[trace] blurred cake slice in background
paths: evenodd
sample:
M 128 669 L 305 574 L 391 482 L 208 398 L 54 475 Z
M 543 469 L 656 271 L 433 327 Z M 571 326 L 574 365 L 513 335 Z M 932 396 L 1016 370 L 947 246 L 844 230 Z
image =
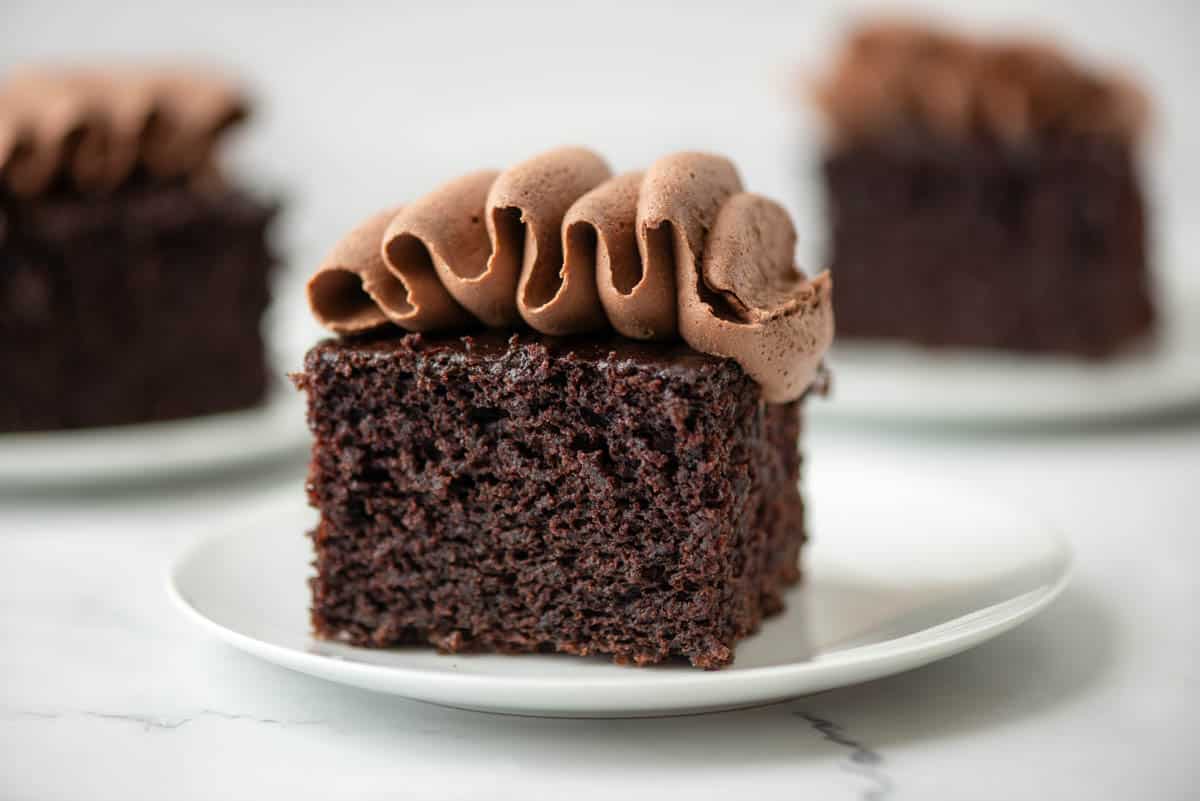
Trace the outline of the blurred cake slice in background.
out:
M 880 21 L 853 30 L 815 94 L 830 128 L 824 170 L 839 339 L 904 341 L 926 346 L 956 346 L 1098 358 L 1110 356 L 1152 331 L 1155 318 L 1146 250 L 1145 210 L 1135 156 L 1147 115 L 1145 96 L 1123 77 L 1082 66 L 1052 46 L 1028 40 L 978 40 L 903 21 Z
M 6 372 L 0 399 L 0 431 L 46 430 L 112 425 L 187 417 L 251 406 L 263 399 L 269 382 L 260 322 L 268 300 L 268 278 L 275 261 L 266 236 L 275 208 L 256 200 L 225 178 L 215 160 L 225 133 L 248 115 L 242 91 L 218 75 L 202 71 L 116 67 L 22 69 L 0 80 L 0 359 Z

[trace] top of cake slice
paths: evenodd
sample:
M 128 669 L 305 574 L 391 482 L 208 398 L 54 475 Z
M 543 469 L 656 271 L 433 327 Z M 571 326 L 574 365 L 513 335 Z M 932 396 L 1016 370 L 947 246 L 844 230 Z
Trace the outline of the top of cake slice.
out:
M 84 192 L 112 190 L 142 170 L 161 178 L 199 177 L 211 173 L 214 147 L 223 133 L 248 115 L 248 102 L 237 86 L 215 73 L 197 69 L 116 67 L 32 68 L 17 70 L 0 82 L 0 189 L 19 196 L 35 196 L 54 187 L 61 179 Z
M 863 23 L 850 33 L 832 67 L 816 86 L 816 100 L 830 122 L 835 145 L 884 138 L 906 130 L 952 140 L 982 138 L 1012 145 L 1041 140 L 1091 136 L 1133 142 L 1143 132 L 1148 115 L 1148 105 L 1143 92 L 1122 74 L 1082 65 L 1051 44 L 1030 39 L 980 39 L 905 20 L 882 20 Z
M 467 330 L 482 325 L 494 328 L 528 327 L 553 336 L 613 331 L 632 340 L 682 341 L 696 351 L 734 359 L 761 386 L 767 402 L 786 402 L 800 398 L 819 377 L 822 358 L 833 337 L 831 281 L 825 272 L 810 281 L 794 267 L 795 232 L 786 210 L 769 199 L 744 191 L 735 166 L 725 158 L 703 153 L 679 153 L 656 160 L 646 171 L 614 175 L 603 159 L 588 149 L 564 146 L 502 171 L 482 170 L 453 180 L 409 205 L 374 214 L 337 244 L 307 285 L 315 318 L 335 333 L 348 335 L 390 326 L 417 332 Z

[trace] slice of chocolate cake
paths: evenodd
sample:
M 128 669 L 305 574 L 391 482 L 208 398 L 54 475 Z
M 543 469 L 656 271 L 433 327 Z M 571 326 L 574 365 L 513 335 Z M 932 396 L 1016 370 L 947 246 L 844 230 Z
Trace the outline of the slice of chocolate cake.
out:
M 610 654 L 622 662 L 653 663 L 678 654 L 705 668 L 730 662 L 733 643 L 782 606 L 782 591 L 798 578 L 797 559 L 804 533 L 798 471 L 799 403 L 762 404 L 760 388 L 733 362 L 675 347 L 593 337 L 584 342 L 491 332 L 475 337 L 431 339 L 419 335 L 322 343 L 309 353 L 301 383 L 309 393 L 316 445 L 310 479 L 313 503 L 321 510 L 312 619 L 317 633 L 365 646 L 429 642 L 447 650 L 540 651 Z
M 314 346 L 295 382 L 307 393 L 314 441 L 309 500 L 319 510 L 312 615 L 316 635 L 364 646 L 431 644 L 445 651 L 550 652 L 603 655 L 638 666 L 681 657 L 701 668 L 730 664 L 735 643 L 783 606 L 783 590 L 799 578 L 798 553 L 806 535 L 799 487 L 801 400 L 822 381 L 821 358 L 833 334 L 828 276 L 808 281 L 793 268 L 794 232 L 780 206 L 742 191 L 733 165 L 713 155 L 683 154 L 659 160 L 646 172 L 612 177 L 603 161 L 587 150 L 561 148 L 508 170 L 470 174 L 403 209 L 376 214 L 339 244 L 308 286 L 315 316 L 343 337 Z
M 215 167 L 213 151 L 222 132 L 245 115 L 245 103 L 233 88 L 218 79 L 200 74 L 125 70 L 41 71 L 18 72 L 0 88 L 0 358 L 9 377 L 0 396 L 0 431 L 43 430 L 111 425 L 186 417 L 250 406 L 265 396 L 268 374 L 260 321 L 268 300 L 268 278 L 274 259 L 265 236 L 274 211 L 223 180 Z
M 1022 42 L 977 42 L 914 24 L 884 23 L 865 26 L 851 36 L 833 72 L 821 86 L 820 100 L 833 134 L 824 167 L 839 334 L 850 339 L 903 340 L 927 346 L 958 346 L 1107 357 L 1151 331 L 1154 317 L 1146 254 L 1144 208 L 1133 152 L 1145 117 L 1144 98 L 1123 80 L 1079 67 L 1053 48 Z

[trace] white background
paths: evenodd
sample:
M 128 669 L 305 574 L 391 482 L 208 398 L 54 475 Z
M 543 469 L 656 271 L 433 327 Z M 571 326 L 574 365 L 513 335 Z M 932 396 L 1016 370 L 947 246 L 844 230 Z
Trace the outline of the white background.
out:
M 1200 624 L 1200 414 L 1144 424 L 1077 431 L 978 435 L 822 428 L 808 438 L 816 471 L 825 452 L 886 464 L 901 482 L 911 471 L 953 472 L 1041 514 L 1069 534 L 1080 556 L 1076 582 L 1050 611 L 1016 632 L 960 657 L 906 675 L 761 710 L 695 718 L 619 722 L 512 719 L 445 710 L 331 686 L 267 666 L 203 638 L 167 606 L 160 576 L 169 554 L 282 482 L 301 483 L 301 467 L 122 491 L 0 497 L 0 799 L 632 797 L 636 796 L 998 799 L 1195 798 L 1200 746 Z M 853 6 L 822 3 L 563 4 L 443 4 L 434 8 L 344 3 L 318 10 L 242 4 L 164 2 L 145 6 L 5 2 L 0 8 L 0 68 L 37 58 L 184 54 L 226 64 L 250 80 L 262 102 L 257 124 L 242 135 L 235 161 L 290 196 L 285 239 L 303 272 L 342 229 L 374 208 L 413 196 L 461 170 L 504 164 L 564 141 L 593 145 L 624 170 L 681 146 L 721 150 L 740 163 L 748 186 L 786 201 L 801 221 L 806 264 L 818 260 L 817 203 L 808 172 L 815 142 L 814 122 L 792 104 L 796 68 L 819 65 Z M 1069 40 L 1078 51 L 1132 65 L 1154 92 L 1159 113 L 1148 161 L 1166 286 L 1196 279 L 1200 122 L 1196 107 L 1200 5 L 1193 2 L 1121 4 L 1018 1 L 944 4 L 972 25 L 1046 29 Z M 883 761 L 864 772 L 847 746 L 827 741 L 803 715 L 825 717 Z M 898 559 L 920 531 L 896 531 Z
M 499 167 L 561 143 L 581 143 L 601 151 L 618 170 L 638 168 L 672 149 L 701 148 L 726 153 L 738 163 L 748 188 L 778 198 L 796 212 L 804 231 L 805 267 L 819 264 L 811 174 L 817 124 L 800 99 L 801 76 L 821 68 L 848 22 L 880 3 L 762 2 L 363 3 L 160 2 L 140 4 L 6 0 L 0 8 L 0 68 L 31 61 L 113 58 L 185 59 L 221 65 L 248 81 L 260 101 L 255 127 L 241 136 L 236 161 L 291 193 L 288 238 L 320 255 L 346 227 L 379 208 L 417 196 L 458 173 L 488 166 Z M 1171 270 L 1197 247 L 1200 122 L 1196 107 L 1200 5 L 1190 0 L 1135 3 L 986 0 L 982 2 L 919 3 L 907 5 L 981 31 L 1033 31 L 1059 38 L 1085 59 L 1128 67 L 1153 90 L 1158 118 L 1148 158 Z

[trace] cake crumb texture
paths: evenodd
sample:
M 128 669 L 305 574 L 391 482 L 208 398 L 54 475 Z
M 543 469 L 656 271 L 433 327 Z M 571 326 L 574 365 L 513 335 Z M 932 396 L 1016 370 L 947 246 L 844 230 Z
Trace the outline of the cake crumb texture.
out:
M 609 655 L 615 662 L 647 665 L 682 656 L 701 669 L 730 664 L 735 642 L 758 628 L 764 616 L 781 610 L 783 590 L 799 579 L 798 554 L 805 537 L 799 479 L 800 404 L 763 404 L 760 389 L 735 363 L 672 345 L 639 344 L 618 338 L 564 342 L 533 334 L 437 339 L 415 334 L 322 342 L 310 350 L 297 384 L 309 394 L 309 422 L 315 437 L 308 491 L 321 519 L 313 535 L 316 551 L 312 620 L 317 635 L 366 647 L 429 643 L 444 651 L 545 652 Z

